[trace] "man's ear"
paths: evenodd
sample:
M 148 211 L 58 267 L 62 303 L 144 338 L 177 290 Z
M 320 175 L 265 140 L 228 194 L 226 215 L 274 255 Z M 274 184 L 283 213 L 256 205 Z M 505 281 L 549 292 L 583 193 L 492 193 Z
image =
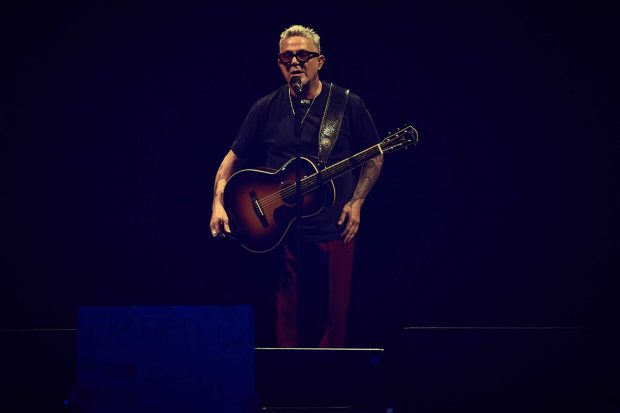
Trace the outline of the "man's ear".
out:
M 325 57 L 326 56 L 322 55 L 318 57 L 319 61 L 318 69 L 320 70 L 323 66 L 325 62 Z

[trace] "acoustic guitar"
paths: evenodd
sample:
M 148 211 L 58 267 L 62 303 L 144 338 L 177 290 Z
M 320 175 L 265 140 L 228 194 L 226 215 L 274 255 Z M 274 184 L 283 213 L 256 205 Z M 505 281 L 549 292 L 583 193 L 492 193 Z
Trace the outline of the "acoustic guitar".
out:
M 385 138 L 381 142 L 323 169 L 319 169 L 314 161 L 305 157 L 295 158 L 288 161 L 278 170 L 244 169 L 233 174 L 227 182 L 223 195 L 224 207 L 228 215 L 232 233 L 231 237 L 237 240 L 249 251 L 260 253 L 269 251 L 276 247 L 282 240 L 291 226 L 298 216 L 297 199 L 301 197 L 301 217 L 308 217 L 318 214 L 335 201 L 335 187 L 332 180 L 345 173 L 362 165 L 378 155 L 388 153 L 417 144 L 419 139 L 417 130 L 411 126 L 405 126 Z M 296 177 L 298 167 L 301 172 L 299 195 L 297 192 Z

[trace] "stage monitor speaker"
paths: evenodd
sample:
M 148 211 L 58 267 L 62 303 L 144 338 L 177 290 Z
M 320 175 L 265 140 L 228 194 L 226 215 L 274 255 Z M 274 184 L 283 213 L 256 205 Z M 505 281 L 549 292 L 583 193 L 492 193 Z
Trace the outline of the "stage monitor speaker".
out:
M 114 413 L 226 412 L 237 413 L 253 411 L 257 405 L 255 387 L 254 340 L 252 310 L 249 306 L 216 306 L 174 307 L 84 307 L 79 309 L 77 404 L 83 413 Z
M 463 411 L 490 412 L 578 412 L 611 411 L 612 406 L 606 388 L 605 368 L 609 361 L 600 345 L 588 329 L 556 327 L 409 327 L 404 329 L 404 349 L 398 382 L 394 383 L 399 388 L 402 410 L 433 413 Z
M 384 402 L 384 370 L 385 362 L 383 349 L 359 348 L 355 349 L 347 348 L 256 348 L 257 388 L 261 404 L 265 412 L 311 411 L 315 412 L 324 411 L 328 412 L 343 411 L 373 411 L 374 407 L 381 406 Z

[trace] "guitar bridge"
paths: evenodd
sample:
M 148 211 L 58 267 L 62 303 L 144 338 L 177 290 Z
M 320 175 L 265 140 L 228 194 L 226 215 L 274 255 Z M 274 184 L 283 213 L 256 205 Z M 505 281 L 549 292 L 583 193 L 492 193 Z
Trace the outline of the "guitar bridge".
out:
M 254 211 L 258 218 L 264 228 L 267 228 L 269 225 L 265 214 L 264 213 L 256 194 L 255 191 L 251 191 L 249 194 Z

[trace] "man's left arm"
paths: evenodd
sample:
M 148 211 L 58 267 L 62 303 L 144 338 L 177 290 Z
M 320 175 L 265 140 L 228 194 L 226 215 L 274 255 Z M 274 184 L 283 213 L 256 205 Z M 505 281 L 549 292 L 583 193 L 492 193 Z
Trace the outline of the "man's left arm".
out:
M 359 177 L 353 196 L 344 206 L 337 224 L 342 225 L 346 220 L 347 224 L 341 235 L 344 239 L 345 244 L 349 243 L 355 236 L 359 229 L 361 214 L 361 208 L 365 200 L 377 179 L 380 173 L 383 163 L 383 155 L 379 155 L 369 161 L 364 165 Z

